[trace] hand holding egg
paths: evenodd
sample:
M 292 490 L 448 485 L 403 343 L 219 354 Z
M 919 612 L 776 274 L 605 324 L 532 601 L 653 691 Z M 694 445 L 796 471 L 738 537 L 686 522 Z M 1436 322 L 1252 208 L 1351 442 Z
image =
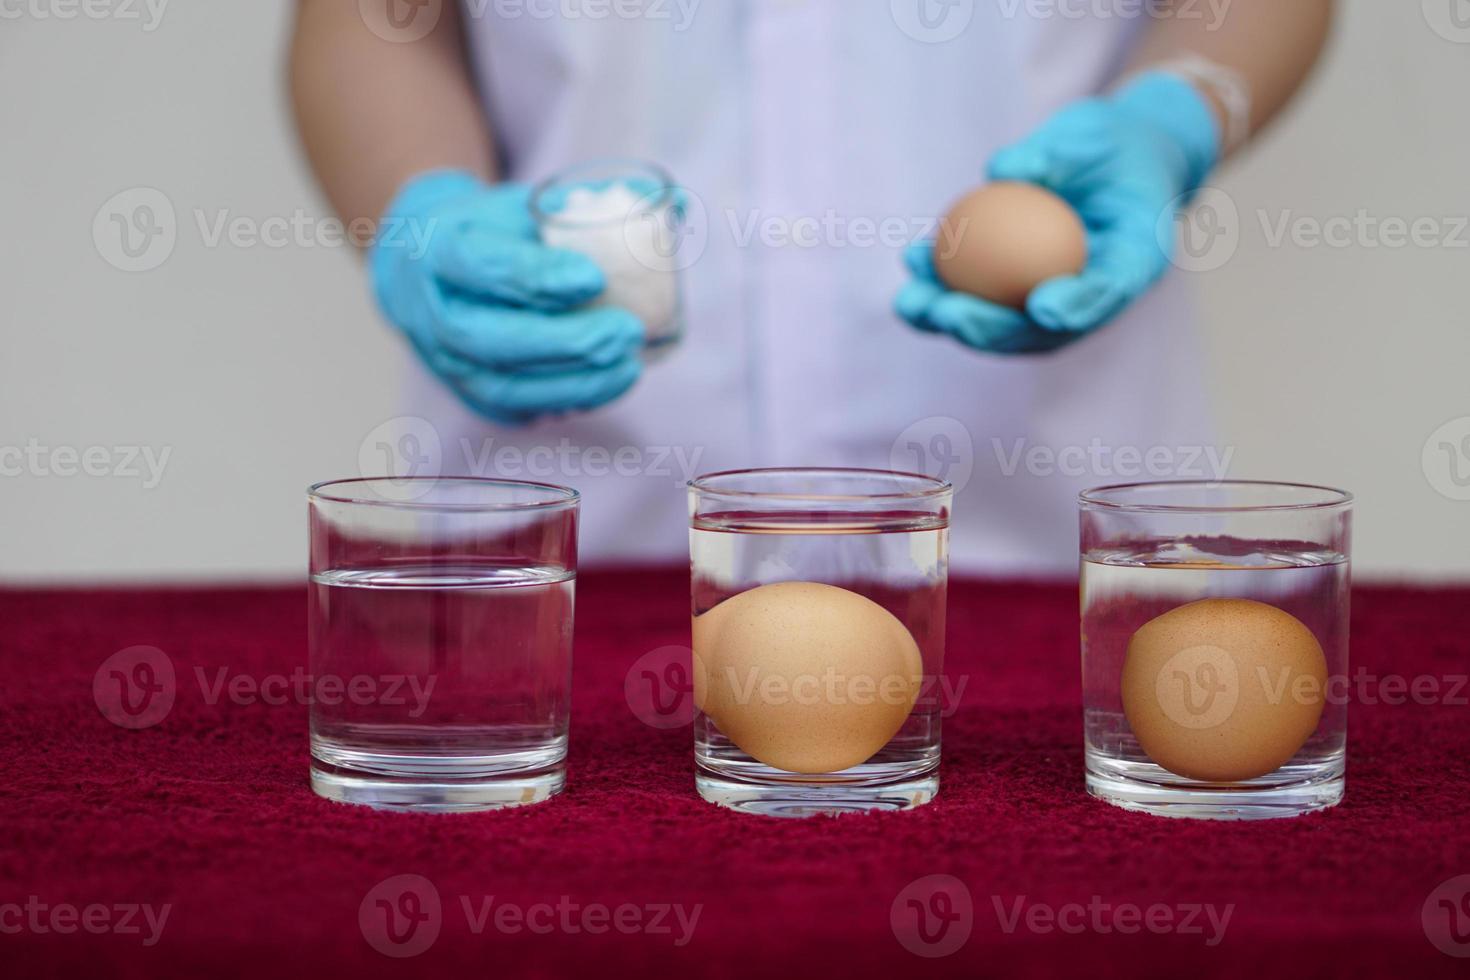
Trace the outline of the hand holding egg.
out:
M 1077 340 L 1080 334 L 1048 329 L 1034 321 L 1025 310 L 1028 298 L 1039 284 L 1082 272 L 1087 259 L 1088 234 L 1077 214 L 1058 196 L 1033 183 L 1004 181 L 985 185 L 960 199 L 941 222 L 932 241 L 916 242 L 904 255 L 913 278 L 898 295 L 894 308 L 900 317 L 921 330 L 946 334 L 975 349 L 991 353 L 1026 354 L 1049 352 Z
M 966 254 L 975 247 L 975 259 L 935 254 L 944 241 L 917 242 L 904 256 L 913 278 L 894 301 L 897 314 L 920 330 L 946 334 L 973 348 L 995 353 L 1034 353 L 1055 350 L 1104 326 L 1147 292 L 1169 268 L 1174 216 L 1216 165 L 1221 147 L 1218 123 L 1211 106 L 1189 82 L 1167 71 L 1144 72 L 1106 97 L 1085 99 L 1065 105 L 1016 143 L 997 151 L 986 168 L 992 183 L 956 208 L 950 219 L 963 217 L 958 208 L 985 208 L 975 234 L 995 232 L 994 242 L 964 244 Z M 1033 188 L 1026 203 L 1018 190 L 1006 203 L 995 189 L 1008 182 Z M 1076 228 L 1085 227 L 1085 249 L 1077 251 Z M 1057 198 L 1065 202 L 1070 217 L 1056 211 Z M 1040 203 L 1047 192 L 1054 195 L 1051 208 Z

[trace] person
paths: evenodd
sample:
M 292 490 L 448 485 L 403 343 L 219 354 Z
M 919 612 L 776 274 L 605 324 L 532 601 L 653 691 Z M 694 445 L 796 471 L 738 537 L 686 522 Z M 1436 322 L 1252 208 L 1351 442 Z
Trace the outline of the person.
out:
M 441 441 L 444 471 L 570 482 L 583 491 L 585 561 L 662 561 L 685 555 L 687 515 L 678 486 L 694 472 L 762 465 L 872 466 L 945 472 L 957 485 L 951 549 L 955 568 L 1041 575 L 1075 567 L 1075 493 L 1087 486 L 1143 477 L 1212 477 L 1229 454 L 1215 452 L 1201 351 L 1185 277 L 1174 275 L 1157 229 L 1226 159 L 1278 114 L 1308 75 L 1330 31 L 1332 0 L 1115 3 L 968 3 L 963 0 L 741 0 L 729 2 L 550 0 L 299 0 L 288 70 L 298 133 L 328 199 L 343 219 L 433 227 L 425 248 L 370 246 L 366 269 L 383 312 L 417 356 L 415 414 L 431 421 Z M 585 256 L 540 245 L 528 206 L 531 183 L 567 166 L 605 156 L 648 159 L 668 169 L 702 208 L 703 253 L 685 273 L 687 336 L 671 356 L 650 365 L 639 355 L 645 326 L 625 309 L 586 306 L 606 285 L 601 271 Z M 1020 312 L 946 290 L 934 275 L 925 238 L 947 205 L 989 177 L 1036 182 L 1064 196 L 1088 225 L 1087 268 L 1041 285 Z

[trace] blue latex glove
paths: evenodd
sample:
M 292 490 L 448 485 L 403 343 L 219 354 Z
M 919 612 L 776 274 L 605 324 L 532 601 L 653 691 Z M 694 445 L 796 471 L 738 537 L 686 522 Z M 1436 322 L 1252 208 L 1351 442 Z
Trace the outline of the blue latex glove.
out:
M 592 260 L 578 253 L 541 246 L 529 206 L 532 190 L 521 184 L 488 185 L 466 172 L 435 171 L 409 181 L 389 208 L 369 261 L 376 298 L 388 319 L 403 331 L 424 363 L 476 413 L 503 424 L 525 424 L 544 414 L 594 409 L 623 395 L 641 375 L 644 326 L 631 312 L 617 308 L 578 309 L 604 292 L 605 276 Z
M 1078 212 L 1088 231 L 1089 259 L 1081 274 L 1045 281 L 1031 293 L 1024 313 L 946 289 L 934 272 L 931 242 L 916 242 L 905 255 L 914 279 L 901 290 L 895 305 L 900 316 L 919 329 L 947 334 L 976 349 L 1001 353 L 1043 353 L 1079 339 L 1115 317 L 1164 275 L 1171 257 L 1158 238 L 1159 221 L 1173 210 L 1175 200 L 1197 188 L 1218 161 L 1221 149 L 1219 125 L 1208 102 L 1190 83 L 1164 71 L 1140 75 L 1110 97 L 1083 100 L 1063 108 L 1025 139 L 996 153 L 987 167 L 990 179 L 1032 182 L 1059 194 Z

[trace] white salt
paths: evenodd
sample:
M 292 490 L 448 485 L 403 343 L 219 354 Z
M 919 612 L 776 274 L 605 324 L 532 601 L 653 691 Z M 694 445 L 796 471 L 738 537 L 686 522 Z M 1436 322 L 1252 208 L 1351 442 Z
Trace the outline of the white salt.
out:
M 604 272 L 607 284 L 606 292 L 592 305 L 623 307 L 639 317 L 645 326 L 647 345 L 656 346 L 674 339 L 681 330 L 680 311 L 677 216 L 668 194 L 641 194 L 627 183 L 614 183 L 600 190 L 582 186 L 568 192 L 565 206 L 542 222 L 542 240 L 549 246 L 577 251 L 590 257 Z

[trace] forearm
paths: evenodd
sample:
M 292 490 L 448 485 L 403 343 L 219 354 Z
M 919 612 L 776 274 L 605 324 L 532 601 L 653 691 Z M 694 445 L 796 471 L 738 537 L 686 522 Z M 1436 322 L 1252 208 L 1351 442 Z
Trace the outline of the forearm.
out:
M 1231 0 L 1217 19 L 1199 6 L 1190 7 L 1200 16 L 1185 17 L 1179 4 L 1156 19 L 1134 56 L 1129 70 L 1136 70 L 1196 55 L 1236 73 L 1244 81 L 1250 96 L 1249 133 L 1256 133 L 1284 108 L 1308 76 L 1323 49 L 1333 18 L 1335 0 Z M 1229 109 L 1209 85 L 1200 86 L 1223 123 L 1228 122 Z
M 297 128 L 309 162 L 335 211 L 345 221 L 377 221 L 402 183 L 415 174 L 435 168 L 460 168 L 490 179 L 494 177 L 493 137 L 474 90 L 464 54 L 458 4 L 446 3 L 436 29 L 421 40 L 399 43 L 379 38 L 360 17 L 358 0 L 298 0 L 296 22 L 289 57 L 289 84 Z

